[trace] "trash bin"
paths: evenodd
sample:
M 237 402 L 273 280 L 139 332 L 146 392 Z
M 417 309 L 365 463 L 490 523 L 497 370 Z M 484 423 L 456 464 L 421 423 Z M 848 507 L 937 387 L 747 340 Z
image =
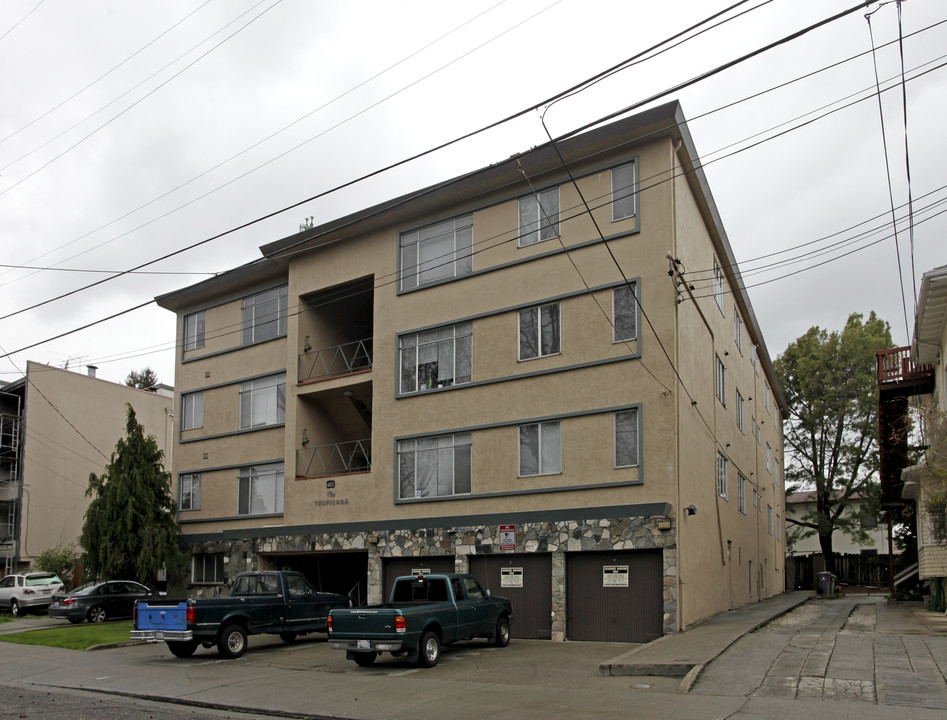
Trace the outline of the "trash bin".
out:
M 837 577 L 829 571 L 818 572 L 818 577 L 817 594 L 828 595 L 834 595 Z

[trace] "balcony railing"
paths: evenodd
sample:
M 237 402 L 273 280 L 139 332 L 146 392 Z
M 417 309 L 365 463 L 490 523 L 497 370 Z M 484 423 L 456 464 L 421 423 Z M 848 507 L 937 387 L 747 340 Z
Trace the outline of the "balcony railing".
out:
M 371 471 L 371 439 L 365 439 L 328 445 L 299 449 L 296 453 L 296 462 L 297 476 L 315 477 Z
M 933 366 L 917 364 L 912 360 L 910 347 L 900 347 L 877 352 L 878 385 L 908 382 L 917 382 L 933 379 Z
M 324 349 L 316 350 L 299 355 L 298 364 L 298 382 L 344 375 L 359 371 L 371 369 L 372 365 L 372 337 Z

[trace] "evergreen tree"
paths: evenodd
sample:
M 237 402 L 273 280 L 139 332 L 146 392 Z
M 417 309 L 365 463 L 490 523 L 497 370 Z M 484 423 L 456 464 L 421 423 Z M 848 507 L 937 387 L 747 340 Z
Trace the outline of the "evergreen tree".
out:
M 146 436 L 131 405 L 127 405 L 126 436 L 119 441 L 101 477 L 91 473 L 86 495 L 94 497 L 86 513 L 80 543 L 83 549 L 83 573 L 86 578 L 131 579 L 147 584 L 153 583 L 160 569 L 172 567 L 178 558 L 176 508 L 171 492 L 170 474 L 162 468 L 163 455 L 153 435 Z
M 152 387 L 158 383 L 158 375 L 149 366 L 140 371 L 131 371 L 125 379 L 125 384 L 130 387 L 145 389 Z
M 786 462 L 786 494 L 802 490 L 815 491 L 816 509 L 798 518 L 785 518 L 792 527 L 788 531 L 800 538 L 817 534 L 827 570 L 834 572 L 833 535 L 838 530 L 863 543 L 869 539 L 865 529 L 877 521 L 879 511 L 878 402 L 876 352 L 893 346 L 889 325 L 872 312 L 866 322 L 860 313 L 851 314 L 843 331 L 830 333 L 815 326 L 789 345 L 785 352 L 776 359 L 775 368 L 788 403 L 789 416 L 786 420 L 785 442 L 788 447 Z M 860 512 L 854 512 L 853 500 L 857 500 Z

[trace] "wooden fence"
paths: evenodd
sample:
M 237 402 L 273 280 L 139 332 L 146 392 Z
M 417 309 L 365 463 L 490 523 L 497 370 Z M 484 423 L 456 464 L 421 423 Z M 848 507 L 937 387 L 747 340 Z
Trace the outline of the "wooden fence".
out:
M 843 554 L 835 553 L 835 573 L 841 585 L 887 588 L 889 584 L 888 555 Z M 798 589 L 813 590 L 817 588 L 818 573 L 825 570 L 825 562 L 821 553 L 802 556 L 787 556 L 785 566 L 787 590 Z M 898 561 L 897 556 L 895 560 L 896 566 Z

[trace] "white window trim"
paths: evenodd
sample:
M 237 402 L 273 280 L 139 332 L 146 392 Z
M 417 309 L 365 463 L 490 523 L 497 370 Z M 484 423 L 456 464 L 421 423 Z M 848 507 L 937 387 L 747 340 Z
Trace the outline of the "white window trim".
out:
M 193 511 L 201 509 L 201 491 L 202 477 L 201 473 L 183 473 L 179 475 L 179 510 L 184 511 Z M 185 483 L 189 483 L 190 487 L 190 502 L 186 508 L 184 503 L 185 487 Z M 197 499 L 195 504 L 195 495 Z M 195 486 L 197 489 L 195 493 Z
M 284 462 L 274 463 L 254 466 L 240 469 L 238 473 L 238 503 L 237 516 L 242 517 L 251 517 L 283 514 L 284 510 L 285 494 L 284 496 L 285 484 Z M 245 478 L 252 487 L 254 479 L 258 482 L 272 477 L 274 494 L 273 499 L 274 509 L 268 512 L 256 513 L 251 510 L 250 498 L 247 499 L 247 512 L 240 512 L 241 498 L 241 485 Z
M 203 391 L 196 391 L 181 394 L 181 418 L 180 427 L 182 431 L 198 429 L 203 427 Z M 199 408 L 199 418 L 197 417 Z
M 560 419 L 535 423 L 526 423 L 518 426 L 518 477 L 522 478 L 549 475 L 557 475 L 562 473 L 562 425 Z M 538 440 L 537 453 L 537 472 L 524 472 L 522 452 L 522 434 L 525 428 L 536 427 Z M 544 431 L 544 428 L 550 428 L 554 426 L 557 428 L 558 448 L 558 467 L 554 469 L 543 469 L 544 445 L 550 443 L 551 439 L 544 440 L 544 435 L 548 435 L 548 431 Z
M 191 351 L 205 346 L 206 326 L 206 312 L 203 310 L 184 316 L 184 351 Z
M 444 387 L 467 384 L 472 381 L 473 369 L 473 322 L 465 322 L 433 328 L 426 331 L 407 333 L 398 336 L 398 390 L 400 394 L 417 394 Z M 444 381 L 435 381 L 431 387 L 422 387 L 419 379 L 421 336 L 427 333 L 440 333 L 449 329 L 453 332 L 449 341 L 453 343 L 451 377 L 450 382 Z M 457 363 L 458 357 L 458 342 L 463 343 L 463 339 L 469 338 L 470 354 L 470 376 L 458 381 Z M 411 356 L 409 351 L 413 349 L 414 353 L 412 376 L 415 389 L 405 389 L 404 380 L 404 373 L 409 367 L 406 363 L 406 356 Z M 425 341 L 423 345 L 436 344 L 447 341 L 447 338 L 429 341 Z M 413 345 L 405 343 L 409 338 L 413 338 Z
M 738 388 L 737 387 L 735 394 L 735 402 L 736 424 L 741 433 L 745 434 L 745 422 L 744 399 Z
M 616 411 L 613 417 L 614 456 L 615 468 L 628 468 L 640 466 L 641 446 L 641 412 L 636 408 L 626 410 Z M 635 448 L 635 458 L 633 463 L 629 464 L 620 464 L 618 455 L 619 451 L 618 432 L 618 419 L 620 415 L 628 414 L 634 412 L 636 425 Z
M 725 312 L 724 287 L 725 282 L 723 270 L 715 256 L 713 259 L 713 277 L 714 297 L 721 312 Z
M 742 338 L 743 336 L 743 321 L 738 308 L 734 305 L 734 337 L 736 345 L 742 356 L 743 348 Z
M 638 216 L 638 169 L 636 160 L 616 167 L 611 170 L 610 178 L 611 180 L 611 191 L 610 195 L 612 215 L 612 221 L 614 222 Z M 630 196 L 623 196 L 617 199 L 618 200 L 625 200 L 630 197 L 631 212 L 618 216 L 615 209 L 622 206 L 616 201 L 616 196 L 615 180 L 616 174 L 631 167 L 631 172 L 633 178 L 631 187 L 632 189 Z
M 561 343 L 562 339 L 561 326 L 561 306 L 559 302 L 553 302 L 520 310 L 517 315 L 518 332 L 517 336 L 518 350 L 518 360 L 522 362 L 561 354 Z M 537 333 L 536 341 L 537 345 L 537 355 L 524 357 L 522 344 L 523 328 L 523 313 L 535 313 L 535 325 Z M 545 329 L 542 322 L 543 310 L 552 307 L 556 308 L 555 332 L 556 348 L 546 354 L 543 350 L 543 338 Z
M 560 237 L 560 197 L 559 186 L 524 196 L 519 199 L 519 217 L 520 225 L 519 229 L 518 248 L 526 247 Z M 528 221 L 531 229 L 524 228 L 523 221 L 524 209 L 536 216 Z M 547 211 L 547 207 L 551 204 L 547 200 L 554 195 L 555 215 Z M 524 208 L 524 204 L 530 207 Z
M 288 327 L 288 285 L 282 285 L 277 287 L 261 291 L 248 296 L 244 297 L 241 303 L 241 341 L 244 346 L 266 341 L 286 336 Z M 258 297 L 276 291 L 276 317 L 257 318 Z M 257 338 L 259 328 L 272 322 L 276 322 L 276 334 L 270 338 Z M 246 314 L 249 309 L 251 318 L 247 318 Z
M 717 494 L 723 499 L 728 499 L 728 468 L 729 460 L 718 451 L 717 458 Z
M 738 510 L 745 515 L 746 513 L 746 490 L 747 478 L 742 473 L 738 472 Z
M 468 432 L 416 436 L 399 440 L 396 447 L 396 469 L 395 474 L 396 494 L 399 501 L 413 501 L 423 499 L 430 499 L 463 497 L 471 495 L 471 489 L 461 492 L 457 492 L 457 477 L 455 472 L 457 465 L 457 448 L 466 448 L 469 461 L 467 472 L 472 489 L 473 481 L 473 449 L 472 434 Z M 451 450 L 451 479 L 452 493 L 443 495 L 421 495 L 417 484 L 417 455 L 419 451 L 417 447 L 417 441 L 424 440 L 443 439 L 450 438 L 450 445 L 438 446 L 436 450 Z M 413 458 L 414 485 L 414 495 L 402 495 L 402 459 L 409 455 Z M 422 450 L 423 453 L 431 450 Z
M 715 354 L 715 384 L 716 396 L 723 406 L 726 407 L 726 399 L 727 395 L 726 384 L 726 367 L 718 354 Z
M 401 290 L 412 290 L 425 287 L 467 275 L 472 272 L 473 230 L 473 214 L 467 214 L 427 225 L 413 230 L 401 233 L 399 237 L 399 286 Z M 426 230 L 447 224 L 452 224 L 452 250 L 442 255 L 444 261 L 422 271 L 421 246 L 431 242 L 432 238 L 421 239 L 421 234 Z M 439 277 L 421 281 L 423 273 L 441 265 L 450 270 Z M 466 234 L 469 228 L 469 242 Z
M 636 282 L 629 282 L 626 284 L 612 289 L 612 315 L 613 343 L 620 343 L 634 341 L 638 340 L 639 319 L 638 286 Z M 629 292 L 634 304 L 634 333 L 629 337 L 619 337 L 618 317 L 616 305 L 616 298 L 620 292 Z
M 241 383 L 239 390 L 239 426 L 241 430 L 248 430 L 262 427 L 277 426 L 285 423 L 286 398 L 286 372 L 276 374 Z M 254 399 L 267 395 L 272 389 L 275 414 L 273 420 L 255 424 L 253 423 Z M 244 425 L 244 402 L 249 403 L 248 415 L 250 420 L 250 425 Z M 279 397 L 281 386 L 283 399 L 282 420 L 280 416 Z

